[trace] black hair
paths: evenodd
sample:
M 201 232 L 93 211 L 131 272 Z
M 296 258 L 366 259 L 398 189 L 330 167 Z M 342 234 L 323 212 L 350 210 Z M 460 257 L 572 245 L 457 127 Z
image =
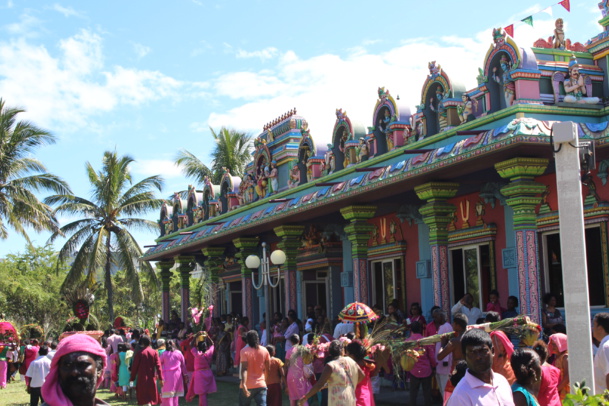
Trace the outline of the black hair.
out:
M 461 328 L 465 330 L 467 326 L 468 322 L 468 319 L 466 315 L 462 313 L 455 313 L 453 317 L 453 322 L 460 326 Z
M 467 370 L 467 362 L 464 360 L 459 360 L 455 367 L 455 372 L 450 376 L 450 380 L 452 384 L 456 387 L 457 385 L 465 375 L 465 374 Z
M 434 312 L 438 309 L 442 309 L 439 306 L 435 305 L 430 309 L 430 313 L 433 317 Z
M 206 352 L 208 348 L 208 346 L 205 340 L 203 340 L 197 343 L 197 350 L 201 352 Z
M 366 349 L 362 344 L 362 343 L 357 340 L 354 340 L 346 346 L 346 349 L 349 354 L 353 356 L 353 357 L 356 361 L 360 361 L 364 359 L 366 357 L 367 353 Z
M 58 342 L 55 340 L 53 340 L 50 345 L 51 350 L 56 350 L 57 346 L 58 346 Z
M 410 330 L 411 328 L 412 333 L 419 334 L 421 334 L 423 330 L 422 324 L 421 323 L 417 321 L 413 321 L 410 325 Z
M 128 348 L 126 343 L 119 343 L 117 347 L 118 352 L 126 352 Z
M 551 331 L 553 331 L 553 333 L 561 333 L 566 334 L 566 327 L 564 324 L 560 323 L 555 325 L 551 328 Z
M 500 317 L 499 313 L 492 311 L 488 311 L 485 317 L 485 322 L 495 322 L 499 321 L 501 317 Z
M 546 293 L 543 297 L 543 303 L 547 305 L 552 298 L 556 298 L 556 295 L 552 293 Z
M 603 312 L 601 313 L 597 313 L 594 318 L 595 322 L 596 321 L 597 325 L 601 326 L 605 332 L 605 333 L 609 334 L 609 313 Z
M 511 365 L 518 383 L 523 386 L 526 386 L 536 374 L 533 368 L 536 364 L 540 365 L 540 359 L 538 354 L 533 349 L 527 348 L 516 348 L 511 357 Z
M 293 334 L 289 337 L 289 341 L 294 345 L 298 345 L 300 342 L 300 338 L 298 334 Z
M 266 346 L 266 348 L 269 353 L 271 357 L 275 356 L 276 352 L 276 349 L 274 345 L 270 345 L 270 344 Z
M 256 330 L 251 330 L 246 333 L 246 341 L 248 345 L 252 348 L 257 349 L 259 346 L 259 338 L 258 334 Z
M 422 310 L 420 305 L 419 302 L 412 302 L 410 308 L 409 312 L 412 316 L 412 308 L 415 307 L 419 309 L 419 313 L 422 313 Z
M 548 356 L 548 348 L 546 343 L 542 340 L 538 340 L 533 344 L 532 348 L 538 355 L 540 359 L 540 363 L 542 364 L 547 360 Z
M 474 328 L 465 332 L 461 338 L 462 353 L 465 355 L 466 353 L 466 348 L 470 346 L 474 346 L 485 345 L 491 349 L 493 348 L 492 341 L 490 335 L 486 331 L 479 329 Z
M 353 332 L 349 332 L 344 336 L 350 340 L 353 340 L 355 337 L 355 333 Z
M 47 345 L 42 345 L 39 347 L 38 354 L 43 356 L 47 355 L 49 350 Z
M 103 349 L 104 347 L 104 349 L 108 347 L 108 345 L 106 337 L 102 337 L 101 340 L 101 345 Z
M 166 351 L 170 351 L 170 352 L 175 350 L 176 348 L 175 341 L 172 339 L 168 339 L 165 344 L 166 348 Z
M 330 343 L 330 344 L 328 348 L 328 356 L 326 356 L 325 360 L 326 364 L 339 358 L 342 354 L 342 350 L 343 346 L 340 340 L 335 340 Z
M 139 340 L 139 344 L 143 347 L 147 347 L 150 346 L 151 342 L 150 337 L 146 335 L 142 335 Z
M 496 295 L 498 297 L 500 296 L 498 290 L 494 289 L 490 291 L 489 294 L 489 298 L 490 296 L 491 295 Z
M 512 299 L 511 300 L 515 301 L 516 305 L 517 307 L 519 303 L 519 302 L 518 298 L 515 296 L 510 296 L 509 295 L 508 300 Z
M 112 328 L 109 330 L 109 335 L 111 335 L 116 334 L 116 330 Z

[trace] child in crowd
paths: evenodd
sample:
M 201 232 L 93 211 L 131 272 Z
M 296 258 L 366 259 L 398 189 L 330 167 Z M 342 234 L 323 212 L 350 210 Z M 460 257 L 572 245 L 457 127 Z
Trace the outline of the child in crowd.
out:
M 499 292 L 496 290 L 491 290 L 489 294 L 489 302 L 486 306 L 486 312 L 492 311 L 498 313 L 500 316 L 505 310 L 500 306 L 499 299 Z
M 268 374 L 265 378 L 268 390 L 267 393 L 267 406 L 282 406 L 282 389 L 286 386 L 284 370 L 283 371 L 284 364 L 280 359 L 275 357 L 276 351 L 274 345 L 267 345 L 266 348 L 268 350 L 270 357 L 270 365 Z

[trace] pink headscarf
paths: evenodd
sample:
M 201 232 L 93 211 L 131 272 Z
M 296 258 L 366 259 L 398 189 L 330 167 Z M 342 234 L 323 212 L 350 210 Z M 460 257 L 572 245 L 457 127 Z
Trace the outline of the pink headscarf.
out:
M 86 352 L 102 358 L 105 369 L 107 357 L 105 351 L 95 339 L 85 334 L 75 334 L 62 339 L 52 360 L 49 374 L 48 374 L 42 387 L 42 395 L 46 403 L 50 406 L 73 406 L 72 402 L 65 395 L 59 383 L 59 363 L 61 358 L 65 355 L 75 352 Z M 98 379 L 97 384 L 98 388 L 101 384 L 103 379 Z
M 559 353 L 566 352 L 568 348 L 567 335 L 562 333 L 557 333 L 550 336 L 549 339 L 550 342 L 555 344 L 556 348 L 557 348 Z
M 491 331 L 490 335 L 492 340 L 498 340 L 503 346 L 505 350 L 507 359 L 511 359 L 511 356 L 514 351 L 514 348 L 512 343 L 504 332 L 499 330 L 494 330 L 496 331 Z

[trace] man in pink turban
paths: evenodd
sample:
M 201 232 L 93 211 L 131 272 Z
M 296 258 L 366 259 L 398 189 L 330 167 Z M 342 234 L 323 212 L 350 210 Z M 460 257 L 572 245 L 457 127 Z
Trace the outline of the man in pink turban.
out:
M 53 406 L 108 405 L 95 397 L 96 391 L 101 382 L 106 362 L 106 352 L 96 340 L 85 334 L 75 334 L 63 339 L 59 344 L 51 364 L 50 371 L 42 387 L 42 396 L 45 401 L 42 406 Z

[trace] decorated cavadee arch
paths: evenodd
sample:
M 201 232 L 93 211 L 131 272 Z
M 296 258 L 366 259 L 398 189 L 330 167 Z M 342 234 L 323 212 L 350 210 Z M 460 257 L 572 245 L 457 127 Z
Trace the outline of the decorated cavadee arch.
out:
M 171 234 L 174 230 L 173 215 L 173 208 L 170 202 L 164 201 L 161 206 L 160 212 L 159 227 L 160 225 L 161 237 L 167 234 Z
M 221 180 L 220 185 L 220 195 L 219 199 L 220 205 L 220 214 L 226 213 L 226 212 L 234 209 L 240 205 L 239 198 L 239 187 L 241 183 L 241 178 L 236 176 L 232 176 L 228 168 L 224 168 L 224 173 Z
M 205 211 L 202 191 L 197 191 L 193 185 L 189 185 L 188 189 L 187 206 L 186 212 L 188 217 L 188 224 L 190 225 L 198 223 L 205 219 Z

